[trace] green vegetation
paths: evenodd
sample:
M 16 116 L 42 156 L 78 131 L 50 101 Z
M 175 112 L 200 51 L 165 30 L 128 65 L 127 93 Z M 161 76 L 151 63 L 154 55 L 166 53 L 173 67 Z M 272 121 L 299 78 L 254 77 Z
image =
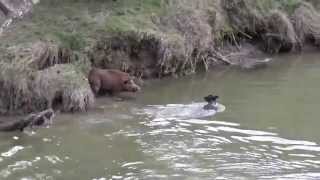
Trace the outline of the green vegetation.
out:
M 125 1 L 123 0 L 118 2 L 118 5 L 114 6 L 116 10 L 110 13 L 110 16 L 106 18 L 106 31 L 116 32 L 123 31 L 143 31 L 149 29 L 157 29 L 156 25 L 152 21 L 152 16 L 157 16 L 164 13 L 166 9 L 166 5 L 163 1 L 155 0 L 139 0 Z
M 56 32 L 56 34 L 55 34 L 57 37 L 59 42 L 61 42 L 62 46 L 69 49 L 77 51 L 80 50 L 85 47 L 85 41 L 82 35 L 83 34 L 77 33 L 72 33 Z
M 301 2 L 301 0 L 255 0 L 257 5 L 257 9 L 258 9 L 262 12 L 266 13 L 273 9 L 276 9 L 283 10 L 289 13 L 289 14 L 293 13 L 294 10 L 298 7 Z
M 152 22 L 152 17 L 157 17 L 161 14 L 165 14 L 167 3 L 163 0 L 119 0 L 115 2 L 111 1 L 104 1 L 96 0 L 92 1 L 76 0 L 54 1 L 44 0 L 34 8 L 31 18 L 26 19 L 22 22 L 18 23 L 14 28 L 14 34 L 4 38 L 6 42 L 15 44 L 38 39 L 53 40 L 61 43 L 73 49 L 78 50 L 87 45 L 90 39 L 106 32 L 133 31 L 138 31 L 153 30 L 157 29 L 156 25 Z

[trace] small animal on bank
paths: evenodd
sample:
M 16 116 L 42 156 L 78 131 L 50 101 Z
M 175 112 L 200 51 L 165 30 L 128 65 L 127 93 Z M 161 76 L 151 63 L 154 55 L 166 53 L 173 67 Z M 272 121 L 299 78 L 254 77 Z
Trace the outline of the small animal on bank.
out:
M 140 90 L 141 88 L 134 82 L 132 77 L 127 73 L 114 69 L 108 69 L 92 68 L 89 73 L 88 78 L 91 88 L 95 95 L 103 94 L 107 92 L 111 95 L 122 92 L 136 92 Z
M 210 95 L 204 97 L 204 100 L 209 104 L 207 104 L 202 108 L 205 110 L 215 110 L 217 111 L 218 110 L 217 103 L 217 99 L 220 97 L 215 95 L 216 96 L 214 96 L 210 94 Z
M 22 119 L 14 120 L 6 122 L 1 122 L 0 125 L 0 131 L 24 131 L 25 128 L 29 127 L 32 129 L 35 127 L 39 127 L 44 126 L 50 124 L 52 124 L 52 120 L 55 114 L 53 110 L 51 108 L 44 111 L 37 113 L 33 113 Z

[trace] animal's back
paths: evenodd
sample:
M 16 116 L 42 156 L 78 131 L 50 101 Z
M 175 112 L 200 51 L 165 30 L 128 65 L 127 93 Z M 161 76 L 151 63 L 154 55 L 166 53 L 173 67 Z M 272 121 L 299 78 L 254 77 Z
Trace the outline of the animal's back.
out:
M 122 81 L 118 78 L 121 76 L 125 75 L 126 74 L 118 70 L 108 69 L 92 68 L 89 73 L 89 75 L 88 79 L 90 84 L 93 90 L 94 88 L 96 92 L 103 90 L 101 91 L 118 91 L 120 90 L 120 86 L 118 84 Z
M 121 87 L 120 89 L 121 80 L 120 76 L 123 75 L 121 71 L 110 69 L 102 69 L 98 72 L 101 73 L 101 82 L 103 90 L 116 91 L 120 91 Z

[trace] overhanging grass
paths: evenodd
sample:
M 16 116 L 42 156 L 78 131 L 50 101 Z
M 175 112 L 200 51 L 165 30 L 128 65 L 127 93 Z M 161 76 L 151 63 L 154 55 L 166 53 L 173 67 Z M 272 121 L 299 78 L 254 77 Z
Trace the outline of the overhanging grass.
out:
M 91 100 L 90 89 L 84 76 L 90 68 L 90 64 L 85 55 L 88 50 L 97 57 L 91 61 L 97 60 L 99 65 L 107 67 L 113 62 L 115 67 L 126 71 L 139 69 L 147 74 L 150 69 L 154 70 L 159 76 L 177 74 L 185 74 L 194 73 L 199 65 L 204 65 L 207 70 L 209 63 L 218 61 L 215 47 L 220 46 L 216 42 L 222 42 L 229 38 L 236 44 L 240 38 L 256 38 L 262 41 L 267 40 L 272 51 L 279 52 L 284 49 L 291 49 L 307 39 L 312 40 L 316 45 L 320 45 L 319 15 L 310 5 L 300 6 L 302 0 L 205 0 L 198 1 L 192 0 L 83 0 L 43 0 L 39 5 L 35 6 L 34 14 L 15 24 L 10 29 L 1 39 L 0 50 L 2 58 L 0 66 L 2 74 L 0 85 L 3 90 L 1 96 L 0 106 L 12 110 L 29 107 L 25 104 L 31 103 L 34 108 L 43 108 L 56 97 L 56 92 L 62 95 L 65 110 L 86 109 L 86 104 L 90 104 Z M 35 62 L 33 54 L 24 56 L 25 49 L 14 48 L 16 44 L 31 43 L 39 39 L 49 40 L 52 44 L 38 48 L 43 55 Z M 35 88 L 42 93 L 46 93 L 43 89 L 57 89 L 47 96 L 41 95 L 41 99 L 31 93 L 30 88 L 39 84 L 46 88 Z M 7 55 L 1 48 L 8 45 L 17 51 Z M 66 61 L 59 61 L 60 56 L 66 57 Z M 58 84 L 45 85 L 48 83 L 58 82 Z M 101 39 L 102 48 L 97 45 Z M 35 78 L 37 83 L 31 82 Z M 37 66 L 28 66 L 32 63 Z M 61 65 L 54 64 L 69 63 Z

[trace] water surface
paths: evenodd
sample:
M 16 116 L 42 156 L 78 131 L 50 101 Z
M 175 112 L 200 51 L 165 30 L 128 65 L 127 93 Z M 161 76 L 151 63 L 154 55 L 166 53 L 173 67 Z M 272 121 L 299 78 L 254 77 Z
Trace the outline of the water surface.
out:
M 122 102 L 116 102 L 106 98 L 98 99 L 97 107 L 88 113 L 76 114 L 62 114 L 57 116 L 52 127 L 48 129 L 40 129 L 35 134 L 5 133 L 0 133 L 0 179 L 153 179 L 320 179 L 320 132 L 318 128 L 320 124 L 319 118 L 320 67 L 319 54 L 309 53 L 307 54 L 275 57 L 275 61 L 268 68 L 255 71 L 250 71 L 233 68 L 227 68 L 215 69 L 211 72 L 175 79 L 156 80 L 147 82 L 142 93 L 138 94 L 134 100 Z M 145 112 L 152 104 L 162 108 L 169 104 L 188 105 L 201 102 L 203 97 L 209 93 L 215 93 L 221 97 L 220 102 L 226 106 L 226 110 L 209 117 L 173 117 L 169 114 L 161 117 Z

